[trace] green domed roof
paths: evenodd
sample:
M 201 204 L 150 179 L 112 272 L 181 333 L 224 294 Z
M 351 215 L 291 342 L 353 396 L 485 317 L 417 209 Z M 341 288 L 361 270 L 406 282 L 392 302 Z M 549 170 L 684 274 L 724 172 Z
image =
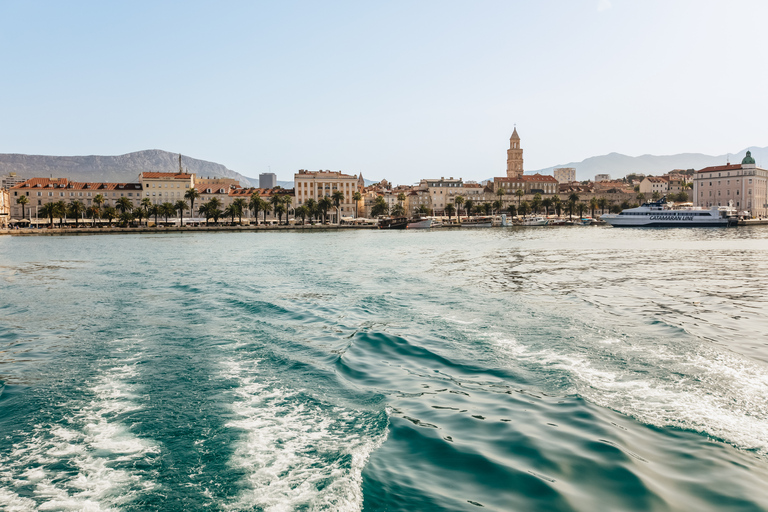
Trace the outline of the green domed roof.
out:
M 745 158 L 741 161 L 742 165 L 747 164 L 755 164 L 755 161 L 753 157 L 752 159 L 751 152 L 747 150 Z

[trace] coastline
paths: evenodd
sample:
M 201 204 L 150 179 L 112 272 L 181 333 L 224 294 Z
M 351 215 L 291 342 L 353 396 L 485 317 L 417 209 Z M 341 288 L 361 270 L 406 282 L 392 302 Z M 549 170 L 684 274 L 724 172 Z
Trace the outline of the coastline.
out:
M 41 229 L 33 228 L 10 229 L 0 230 L 0 235 L 21 236 L 52 236 L 118 234 L 169 233 L 194 232 L 253 232 L 276 231 L 328 231 L 358 229 L 377 229 L 377 226 L 347 225 L 282 225 L 278 226 L 226 226 L 176 227 L 135 227 L 123 228 L 115 227 L 95 228 L 91 227 L 83 228 L 74 228 L 70 227 L 60 228 L 45 228 Z

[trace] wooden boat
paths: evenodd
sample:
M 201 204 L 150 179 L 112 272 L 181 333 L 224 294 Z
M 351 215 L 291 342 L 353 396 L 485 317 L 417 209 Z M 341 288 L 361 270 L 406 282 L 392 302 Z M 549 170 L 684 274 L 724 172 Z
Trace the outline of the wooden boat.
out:
M 387 218 L 379 220 L 378 229 L 406 229 L 408 222 L 407 217 L 396 217 L 392 218 Z

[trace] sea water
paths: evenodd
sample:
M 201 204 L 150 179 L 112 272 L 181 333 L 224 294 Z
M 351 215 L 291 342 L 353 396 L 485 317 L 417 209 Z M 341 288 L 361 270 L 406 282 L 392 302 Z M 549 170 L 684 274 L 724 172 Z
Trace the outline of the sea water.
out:
M 768 228 L 619 230 L 608 226 L 383 232 L 373 231 L 164 234 L 0 238 L 0 510 L 442 511 L 473 510 L 768 510 L 768 297 Z

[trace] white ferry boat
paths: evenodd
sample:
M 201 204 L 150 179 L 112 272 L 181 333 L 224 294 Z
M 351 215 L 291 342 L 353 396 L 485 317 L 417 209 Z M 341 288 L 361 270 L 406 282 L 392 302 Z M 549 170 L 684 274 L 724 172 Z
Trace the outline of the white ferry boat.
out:
M 646 203 L 641 206 L 624 210 L 617 214 L 603 214 L 600 219 L 615 227 L 690 227 L 723 226 L 737 225 L 738 221 L 736 210 L 732 205 L 726 206 L 714 206 L 709 209 L 705 209 L 689 205 L 676 205 L 669 203 L 664 198 L 659 201 L 651 203 Z
M 522 220 L 521 225 L 524 226 L 544 226 L 548 225 L 549 221 L 546 217 L 532 217 Z

